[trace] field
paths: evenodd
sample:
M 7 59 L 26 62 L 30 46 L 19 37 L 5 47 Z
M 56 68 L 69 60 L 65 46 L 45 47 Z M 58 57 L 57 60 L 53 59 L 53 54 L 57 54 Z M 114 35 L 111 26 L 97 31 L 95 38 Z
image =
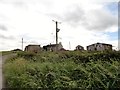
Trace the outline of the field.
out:
M 1 51 L 0 53 L 2 56 L 12 54 L 17 52 L 14 51 Z
M 6 80 L 6 87 L 11 88 L 55 88 L 59 90 L 59 89 L 64 88 L 79 88 L 83 89 L 88 88 L 108 88 L 106 89 L 113 88 L 120 88 L 120 52 L 116 51 L 95 52 L 91 52 L 83 51 L 85 52 L 73 51 L 65 51 L 61 52 L 41 52 L 37 54 L 24 52 L 19 52 L 16 57 L 6 60 L 4 67 L 4 73 Z

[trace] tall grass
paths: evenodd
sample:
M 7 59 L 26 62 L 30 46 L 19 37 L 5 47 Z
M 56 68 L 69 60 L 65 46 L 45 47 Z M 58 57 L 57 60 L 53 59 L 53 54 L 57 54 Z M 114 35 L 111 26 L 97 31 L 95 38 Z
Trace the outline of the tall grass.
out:
M 108 88 L 106 89 L 113 88 L 120 88 L 120 63 L 119 58 L 120 60 L 118 53 L 120 52 L 111 52 L 107 54 L 105 53 L 107 52 L 88 53 L 90 52 L 58 52 L 60 53 L 52 52 L 43 52 L 38 54 L 26 53 L 19 53 L 17 58 L 15 58 L 12 60 L 8 60 L 5 64 L 4 69 L 5 77 L 7 81 L 7 87 L 12 88 L 10 87 L 19 88 L 55 88 L 60 89 L 61 87 L 65 88 L 83 88 L 81 89 L 90 88 Z M 107 56 L 108 54 L 110 57 L 109 59 Z M 116 55 L 115 57 L 111 55 Z M 104 54 L 105 56 L 102 55 Z
M 15 51 L 1 51 L 0 54 L 2 54 L 2 56 L 12 54 L 17 52 Z

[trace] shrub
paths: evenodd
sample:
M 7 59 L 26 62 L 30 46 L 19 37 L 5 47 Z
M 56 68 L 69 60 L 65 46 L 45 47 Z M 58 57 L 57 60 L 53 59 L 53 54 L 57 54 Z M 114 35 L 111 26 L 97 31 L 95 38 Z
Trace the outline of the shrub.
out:
M 120 60 L 120 52 L 94 52 L 91 53 L 87 52 L 80 52 L 76 51 L 74 52 L 70 52 L 66 51 L 68 52 L 57 52 L 59 53 L 53 52 L 44 52 L 37 54 L 30 53 L 24 52 L 18 53 L 18 55 L 16 58 L 12 58 L 5 63 L 4 70 L 6 80 L 7 84 L 8 87 L 25 88 L 54 88 L 58 89 L 65 88 L 83 88 L 81 89 L 90 88 L 101 88 L 105 89 L 108 88 L 108 89 L 112 88 L 116 88 L 120 87 L 120 63 L 119 58 Z

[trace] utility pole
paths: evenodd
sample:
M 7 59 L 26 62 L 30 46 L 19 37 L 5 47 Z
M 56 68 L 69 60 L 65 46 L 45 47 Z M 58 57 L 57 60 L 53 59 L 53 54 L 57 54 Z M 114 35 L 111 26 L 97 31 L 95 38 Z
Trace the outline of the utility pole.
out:
M 56 26 L 56 52 L 58 49 L 58 32 L 61 30 L 59 29 L 58 28 L 58 23 L 62 23 L 57 21 L 51 20 L 55 22 Z
M 55 24 L 56 22 L 56 44 L 58 44 L 58 22 L 56 20 Z
M 69 49 L 71 49 L 71 45 L 69 40 Z
M 51 20 L 55 22 L 56 26 L 56 44 L 58 44 L 58 32 L 61 30 L 59 29 L 58 28 L 58 23 L 62 23 L 57 21 Z
M 22 52 L 23 50 L 23 37 L 22 39 Z

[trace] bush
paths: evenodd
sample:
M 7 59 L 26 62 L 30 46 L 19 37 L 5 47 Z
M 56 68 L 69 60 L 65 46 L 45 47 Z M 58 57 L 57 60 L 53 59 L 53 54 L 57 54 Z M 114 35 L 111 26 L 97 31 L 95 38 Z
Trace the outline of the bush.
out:
M 72 52 L 67 52 L 59 52 L 58 53 L 54 52 L 44 52 L 37 54 L 30 53 L 24 52 L 18 53 L 18 57 L 9 60 L 5 63 L 4 70 L 6 80 L 7 84 L 7 87 L 26 88 L 54 88 L 58 89 L 65 88 L 83 88 L 81 89 L 90 88 L 105 88 L 103 89 L 110 88 L 120 88 L 120 63 L 119 59 L 120 55 L 120 52 L 91 52 L 93 53 L 85 52 L 76 52 L 78 51 Z
M 35 59 L 34 59 L 36 56 L 36 54 L 32 52 L 20 52 L 16 55 L 19 57 L 20 57 L 24 58 L 28 60 L 32 60 L 35 61 Z

